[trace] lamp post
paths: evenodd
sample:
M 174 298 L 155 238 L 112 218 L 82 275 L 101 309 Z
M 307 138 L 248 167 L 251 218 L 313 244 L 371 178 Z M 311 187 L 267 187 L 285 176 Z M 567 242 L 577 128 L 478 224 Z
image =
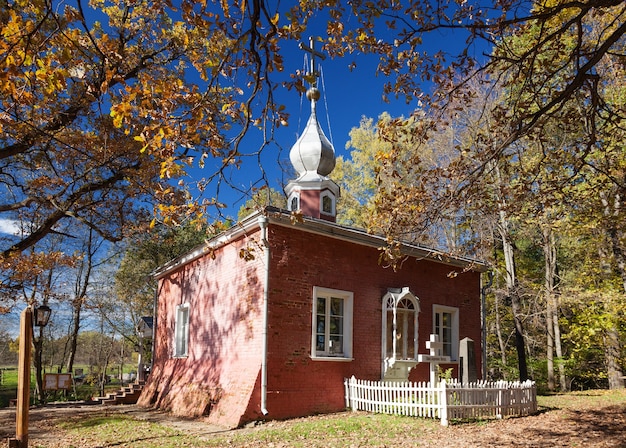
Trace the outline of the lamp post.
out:
M 32 349 L 33 333 L 33 313 L 35 317 L 34 324 L 40 327 L 47 325 L 51 312 L 50 308 L 44 305 L 38 308 L 33 312 L 33 308 L 29 305 L 21 314 L 20 325 L 20 341 L 19 346 L 18 381 L 16 417 L 16 435 L 15 439 L 9 439 L 9 448 L 28 448 L 28 428 L 30 396 L 30 362 Z

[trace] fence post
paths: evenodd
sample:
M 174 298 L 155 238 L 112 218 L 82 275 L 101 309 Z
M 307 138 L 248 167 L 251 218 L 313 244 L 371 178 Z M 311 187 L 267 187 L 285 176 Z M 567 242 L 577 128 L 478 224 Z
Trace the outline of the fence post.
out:
M 439 388 L 440 388 L 440 397 L 439 402 L 440 410 L 441 426 L 448 426 L 448 421 L 447 410 L 448 410 L 447 403 L 447 392 L 446 383 L 445 379 L 441 380 Z
M 348 379 L 349 397 L 349 406 L 353 412 L 356 411 L 355 406 L 355 395 L 356 391 L 355 384 L 356 380 L 354 376 L 354 374 L 352 377 Z

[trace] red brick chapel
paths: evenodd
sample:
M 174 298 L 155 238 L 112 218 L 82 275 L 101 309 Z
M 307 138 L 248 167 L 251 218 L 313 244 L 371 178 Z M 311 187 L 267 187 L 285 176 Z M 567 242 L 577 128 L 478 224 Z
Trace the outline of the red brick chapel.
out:
M 139 404 L 169 410 L 181 416 L 206 416 L 207 422 L 231 428 L 259 419 L 282 419 L 345 410 L 344 379 L 354 375 L 357 379 L 429 381 L 429 364 L 417 362 L 418 354 L 427 353 L 425 342 L 435 333 L 443 344 L 442 355 L 449 356 L 450 362 L 441 366 L 459 375 L 459 342 L 465 338 L 471 339 L 478 378 L 482 373 L 481 276 L 484 266 L 469 259 L 450 257 L 429 248 L 406 243 L 401 247 L 408 259 L 397 272 L 379 265 L 379 248 L 385 244 L 385 238 L 335 223 L 337 199 L 341 190 L 330 177 L 335 164 L 335 151 L 318 123 L 315 105 L 321 95 L 314 82 L 306 94 L 312 110 L 304 131 L 290 150 L 290 160 L 299 176 L 287 184 L 288 211 L 270 207 L 251 215 L 197 249 L 164 265 L 157 271 L 158 287 L 155 308 L 153 365 Z M 303 214 L 302 222 L 293 223 L 290 217 L 296 210 Z M 247 260 L 240 256 L 240 250 L 251 250 L 255 257 Z

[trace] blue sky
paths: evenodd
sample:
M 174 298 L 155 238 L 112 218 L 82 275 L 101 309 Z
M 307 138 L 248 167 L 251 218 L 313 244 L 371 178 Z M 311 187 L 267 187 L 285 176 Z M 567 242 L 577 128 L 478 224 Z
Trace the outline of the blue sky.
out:
M 321 65 L 323 77 L 317 84 L 323 94 L 317 106 L 319 120 L 324 132 L 334 145 L 336 155 L 349 159 L 349 152 L 345 147 L 349 139 L 349 133 L 352 128 L 358 127 L 362 117 L 377 118 L 382 112 L 389 112 L 393 117 L 408 116 L 417 106 L 416 102 L 407 104 L 403 97 L 397 100 L 390 95 L 388 103 L 382 100 L 383 86 L 388 80 L 384 75 L 376 73 L 378 57 L 373 55 L 353 54 L 343 58 L 317 60 Z M 277 145 L 267 148 L 262 162 L 272 187 L 281 190 L 281 184 L 290 180 L 289 176 L 281 171 L 279 164 L 290 166 L 289 159 L 289 151 L 306 123 L 310 114 L 310 103 L 294 90 L 283 89 L 275 94 L 277 102 L 285 105 L 290 118 L 288 127 L 280 127 L 276 134 Z M 432 35 L 426 36 L 422 50 L 432 54 L 442 50 L 453 54 L 463 48 L 464 40 L 454 36 L 451 31 L 445 32 L 434 31 Z M 305 52 L 299 49 L 296 42 L 289 42 L 290 46 L 283 47 L 285 70 L 281 76 L 287 79 L 289 75 L 304 68 L 305 60 Z M 233 177 L 244 190 L 259 178 L 257 161 L 245 162 Z M 239 208 L 246 200 L 240 194 L 222 190 L 219 196 L 220 201 L 229 206 L 225 214 L 235 217 Z M 251 129 L 245 141 L 244 149 L 254 151 L 262 140 L 259 130 Z M 326 20 L 313 21 L 304 43 L 308 45 L 309 36 L 316 37 L 324 34 Z M 350 64 L 356 62 L 356 68 L 350 70 Z M 316 49 L 320 50 L 321 44 L 317 43 Z M 202 176 L 201 171 L 196 174 Z
M 349 158 L 349 153 L 345 148 L 351 128 L 358 127 L 362 117 L 376 119 L 382 112 L 389 112 L 393 117 L 408 116 L 418 105 L 414 103 L 406 104 L 403 98 L 396 100 L 391 95 L 389 104 L 382 100 L 383 86 L 388 79 L 376 73 L 378 57 L 372 55 L 352 54 L 342 58 L 317 60 L 322 66 L 323 78 L 318 81 L 322 96 L 318 104 L 318 117 L 325 134 L 333 143 L 336 155 Z M 283 88 L 275 92 L 276 102 L 285 105 L 290 117 L 288 126 L 278 128 L 275 137 L 276 143 L 265 149 L 261 162 L 271 187 L 278 189 L 293 177 L 281 170 L 281 166 L 290 168 L 289 151 L 306 123 L 310 113 L 310 104 L 296 91 Z M 423 46 L 420 50 L 431 54 L 440 51 L 455 54 L 463 48 L 464 40 L 450 31 L 434 31 L 425 37 Z M 284 58 L 284 72 L 276 74 L 274 81 L 289 80 L 291 74 L 304 68 L 305 52 L 298 48 L 298 42 L 284 42 L 281 51 Z M 261 186 L 259 182 L 260 174 L 257 160 L 248 158 L 240 168 L 232 171 L 232 180 L 240 190 L 249 190 L 252 185 Z M 218 200 L 227 205 L 224 215 L 234 217 L 247 197 L 224 186 L 220 188 Z M 309 37 L 325 36 L 326 32 L 327 17 L 321 14 L 311 20 L 307 31 L 303 36 L 304 43 L 308 44 Z M 262 142 L 262 136 L 259 130 L 251 127 L 242 147 L 244 153 L 254 153 Z M 211 166 L 208 162 L 206 170 L 190 169 L 191 181 L 211 174 Z M 0 232 L 11 233 L 11 221 L 0 221 Z M 218 189 L 213 184 L 204 197 L 214 197 Z M 92 10 L 89 14 L 94 20 L 104 20 Z M 383 39 L 386 31 L 381 30 Z M 355 68 L 349 68 L 354 62 Z

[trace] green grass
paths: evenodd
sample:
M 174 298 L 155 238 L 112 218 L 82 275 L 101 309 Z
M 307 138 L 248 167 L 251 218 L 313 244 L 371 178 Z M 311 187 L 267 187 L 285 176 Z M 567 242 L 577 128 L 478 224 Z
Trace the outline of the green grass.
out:
M 435 446 L 446 430 L 440 426 L 440 420 L 377 414 L 344 412 L 282 421 L 272 421 L 248 428 L 199 436 L 198 431 L 202 431 L 203 425 L 198 423 L 186 426 L 184 421 L 175 429 L 167 425 L 138 419 L 126 414 L 101 414 L 64 419 L 57 427 L 63 432 L 65 447 L 74 448 L 86 446 L 124 446 L 138 448 L 203 447 L 303 447 L 390 446 Z M 539 410 L 566 409 L 580 411 L 607 407 L 615 405 L 622 406 L 626 405 L 626 390 L 593 390 L 589 391 L 547 395 L 538 397 Z M 477 421 L 454 424 L 460 428 L 476 426 L 487 428 L 490 422 Z
M 391 440 L 413 440 L 419 445 L 419 435 L 436 430 L 439 426 L 439 421 L 397 416 L 359 413 L 342 413 L 294 420 L 283 422 L 270 422 L 253 428 L 231 431 L 206 436 L 201 438 L 188 433 L 183 429 L 177 430 L 155 423 L 135 420 L 128 416 L 119 415 L 104 417 L 98 417 L 66 422 L 59 426 L 68 432 L 73 440 L 81 441 L 85 444 L 101 446 L 130 446 L 136 448 L 203 447 L 243 446 L 249 447 L 253 446 L 264 447 L 273 445 L 295 447 L 372 446 L 384 446 Z
M 579 391 L 562 394 L 549 394 L 538 396 L 537 400 L 539 408 L 550 409 L 574 408 L 579 409 L 583 409 L 600 405 L 603 406 L 609 406 L 626 402 L 626 389 L 620 389 L 618 390 L 595 390 Z
M 186 446 L 191 447 L 198 447 L 203 446 L 199 439 L 183 434 L 179 431 L 156 423 L 135 420 L 128 416 L 120 415 L 84 419 L 64 423 L 59 426 L 67 430 L 72 437 L 68 444 L 68 448 L 79 448 L 87 442 L 95 442 L 100 446 L 131 446 L 135 448 L 165 448 Z
M 215 436 L 209 440 L 205 441 L 204 446 L 265 446 L 275 444 L 292 447 L 375 446 L 387 446 L 392 440 L 402 440 L 419 445 L 420 435 L 437 430 L 440 426 L 440 421 L 382 414 L 348 413 L 302 419 L 284 424 L 280 422 L 268 424 L 260 427 L 253 431 L 233 431 L 224 436 Z
M 2 367 L 2 382 L 0 385 L 0 408 L 7 407 L 10 399 L 15 399 L 17 395 L 17 367 Z
M 67 395 L 61 391 L 48 391 L 48 402 L 53 401 L 84 400 L 99 396 L 99 389 L 97 384 L 82 383 L 69 390 Z M 0 385 L 0 408 L 4 408 L 9 406 L 9 401 L 16 398 L 17 394 L 18 371 L 16 366 L 4 366 L 2 369 L 2 382 Z M 121 387 L 121 383 L 116 380 L 105 386 L 105 393 L 117 391 Z M 31 371 L 31 400 L 34 396 L 34 390 L 35 378 L 34 371 Z M 116 369 L 111 369 L 110 374 L 116 374 Z M 85 366 L 83 371 L 87 372 L 88 370 Z

